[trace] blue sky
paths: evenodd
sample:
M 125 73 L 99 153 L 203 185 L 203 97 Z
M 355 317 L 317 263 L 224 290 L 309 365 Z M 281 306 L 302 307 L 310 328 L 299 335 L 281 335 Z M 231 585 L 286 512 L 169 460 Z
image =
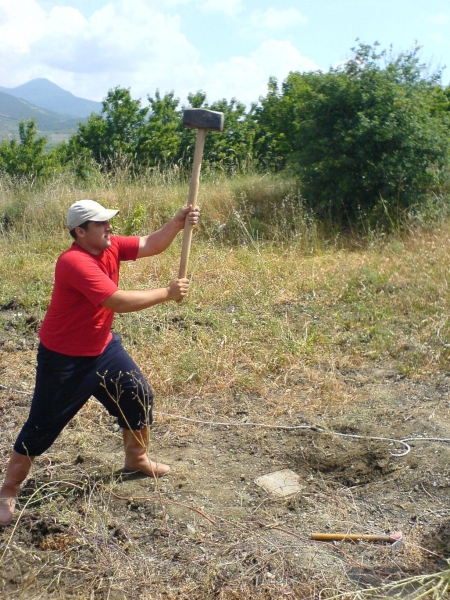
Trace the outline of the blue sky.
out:
M 163 94 L 172 90 L 184 105 L 188 93 L 203 90 L 209 102 L 223 98 L 235 98 L 248 106 L 267 93 L 268 77 L 276 77 L 281 84 L 290 71 L 327 70 L 350 57 L 357 38 L 364 43 L 372 44 L 377 40 L 386 51 L 392 44 L 394 53 L 410 50 L 417 43 L 422 46 L 421 59 L 434 71 L 449 64 L 442 77 L 443 84 L 450 85 L 450 0 L 259 0 L 102 0 L 0 0 L 0 86 L 14 87 L 37 77 L 44 77 L 80 97 L 101 101 L 109 90 L 117 86 L 130 88 L 133 98 L 142 98 L 144 105 L 148 95 L 153 96 L 157 88 Z

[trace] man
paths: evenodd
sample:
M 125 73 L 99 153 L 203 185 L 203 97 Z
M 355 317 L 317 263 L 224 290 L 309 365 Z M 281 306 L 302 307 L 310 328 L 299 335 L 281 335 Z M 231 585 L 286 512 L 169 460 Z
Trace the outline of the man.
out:
M 92 395 L 101 402 L 122 428 L 126 471 L 139 471 L 151 477 L 165 476 L 171 468 L 167 465 L 151 461 L 147 455 L 149 428 L 152 422 L 153 395 L 150 387 L 137 366 L 123 348 L 120 336 L 111 332 L 114 314 L 142 310 L 163 302 L 180 300 L 188 294 L 189 281 L 185 278 L 173 280 L 167 287 L 138 291 L 125 291 L 118 288 L 120 262 L 157 255 L 166 250 L 184 226 L 187 217 L 192 225 L 197 225 L 200 209 L 189 206 L 181 210 L 161 229 L 145 237 L 124 237 L 112 235 L 111 219 L 120 211 L 106 209 L 94 200 L 81 200 L 72 205 L 67 214 L 67 225 L 74 241 L 71 247 L 61 254 L 56 264 L 54 285 L 50 304 L 39 332 L 40 341 L 37 358 L 36 383 L 29 416 L 17 439 L 9 461 L 3 485 L 0 491 L 0 526 L 8 525 L 12 520 L 16 499 L 22 482 L 26 479 L 34 459 L 49 448 L 66 425 Z

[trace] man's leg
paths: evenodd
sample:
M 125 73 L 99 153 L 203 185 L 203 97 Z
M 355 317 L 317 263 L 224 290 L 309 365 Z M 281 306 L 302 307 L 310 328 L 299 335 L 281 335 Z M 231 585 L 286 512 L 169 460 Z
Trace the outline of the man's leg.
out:
M 0 490 L 0 526 L 6 526 L 11 522 L 13 515 L 17 496 L 19 492 L 21 483 L 25 480 L 30 470 L 34 456 L 23 455 L 13 451 L 9 461 L 3 485 Z
M 0 526 L 8 525 L 11 521 L 14 512 L 15 500 L 19 492 L 21 483 L 26 479 L 35 456 L 43 454 L 53 443 L 66 425 L 87 401 L 98 383 L 95 370 L 92 374 L 92 361 L 83 357 L 71 357 L 49 351 L 40 344 L 37 357 L 36 382 L 29 415 L 16 440 L 8 465 L 4 482 L 0 492 Z
M 147 453 L 149 438 L 149 428 L 146 426 L 139 430 L 132 430 L 122 429 L 125 454 L 125 469 L 128 471 L 138 471 L 153 477 L 160 477 L 165 475 L 170 471 L 170 467 L 165 464 L 149 460 Z
M 98 374 L 106 374 L 99 377 L 99 383 L 98 388 L 93 394 L 105 407 L 111 415 L 117 417 L 119 426 L 122 428 L 125 453 L 125 469 L 131 471 L 139 471 L 149 476 L 164 476 L 171 470 L 169 466 L 162 463 L 150 461 L 147 454 L 149 442 L 149 426 L 152 422 L 153 393 L 143 374 L 122 346 L 120 336 L 116 335 L 99 358 L 96 366 Z

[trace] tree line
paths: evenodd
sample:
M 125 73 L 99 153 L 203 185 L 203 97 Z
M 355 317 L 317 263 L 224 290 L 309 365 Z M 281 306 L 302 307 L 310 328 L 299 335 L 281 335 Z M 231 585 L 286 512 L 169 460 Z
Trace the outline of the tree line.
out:
M 291 72 L 281 85 L 273 78 L 269 80 L 267 95 L 249 108 L 234 98 L 209 104 L 203 91 L 188 95 L 189 106 L 224 112 L 225 118 L 224 133 L 207 135 L 202 170 L 210 171 L 218 169 L 229 175 L 248 172 L 249 168 L 261 172 L 285 172 L 298 178 L 302 202 L 320 218 L 328 218 L 343 224 L 353 224 L 363 216 L 372 219 L 391 219 L 401 212 L 413 209 L 448 186 L 450 151 L 450 87 L 441 86 L 441 73 L 429 74 L 427 66 L 419 61 L 420 47 L 393 56 L 373 45 L 360 44 L 352 50 L 352 58 L 343 64 L 326 72 Z M 18 139 L 0 142 L 0 175 L 21 179 L 43 180 L 61 171 L 70 170 L 81 179 L 88 179 L 93 170 L 109 172 L 126 168 L 133 177 L 150 168 L 174 168 L 186 172 L 193 158 L 196 132 L 182 126 L 183 107 L 173 93 L 148 95 L 148 107 L 132 98 L 129 90 L 118 87 L 109 91 L 98 114 L 92 114 L 67 141 L 46 151 L 46 138 L 39 137 L 34 120 L 20 123 Z

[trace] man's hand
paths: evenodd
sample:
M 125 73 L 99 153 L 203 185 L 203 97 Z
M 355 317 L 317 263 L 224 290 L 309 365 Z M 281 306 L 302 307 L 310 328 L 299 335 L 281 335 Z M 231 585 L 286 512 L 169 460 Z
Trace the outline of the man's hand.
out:
M 185 278 L 180 278 L 172 281 L 168 287 L 145 290 L 118 290 L 103 302 L 101 305 L 115 312 L 120 313 L 136 312 L 167 301 L 180 301 L 187 295 L 189 286 L 189 280 Z
M 173 218 L 173 221 L 176 223 L 180 230 L 184 228 L 185 224 L 186 216 L 187 216 L 190 223 L 193 226 L 197 225 L 199 220 L 200 214 L 200 207 L 193 208 L 192 205 L 187 206 L 187 207 L 180 209 L 177 213 Z
M 187 295 L 189 287 L 189 281 L 186 277 L 181 279 L 177 279 L 171 282 L 167 288 L 169 300 L 179 301 L 183 299 Z
M 152 256 L 159 254 L 168 248 L 180 231 L 184 229 L 186 219 L 186 215 L 191 225 L 196 226 L 199 220 L 200 212 L 200 207 L 193 208 L 191 205 L 179 210 L 166 225 L 159 230 L 148 236 L 140 237 L 138 254 L 136 258 L 142 258 Z

